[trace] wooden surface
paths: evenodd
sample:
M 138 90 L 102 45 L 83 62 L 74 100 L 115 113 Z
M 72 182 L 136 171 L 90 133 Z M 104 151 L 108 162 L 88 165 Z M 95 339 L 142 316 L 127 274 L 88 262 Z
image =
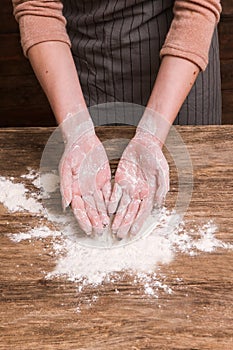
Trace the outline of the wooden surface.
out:
M 55 125 L 55 120 L 46 98 L 39 85 L 30 66 L 29 62 L 23 55 L 21 47 L 18 26 L 12 14 L 12 4 L 11 0 L 1 0 L 0 25 L 0 100 L 0 111 L 1 113 L 0 126 L 48 126 Z M 219 26 L 220 55 L 221 61 L 222 82 L 223 120 L 223 124 L 233 124 L 232 109 L 233 111 L 233 78 L 232 74 L 233 60 L 233 0 L 225 0 L 221 2 L 223 9 Z
M 178 253 L 171 264 L 160 266 L 160 273 L 165 275 L 165 282 L 174 290 L 171 295 L 160 291 L 157 298 L 144 297 L 139 287 L 134 287 L 128 278 L 119 283 L 105 285 L 93 290 L 89 288 L 82 297 L 77 291 L 75 285 L 64 280 L 44 280 L 42 271 L 50 271 L 54 265 L 54 259 L 45 247 L 50 241 L 23 242 L 16 244 L 9 240 L 6 234 L 29 229 L 33 224 L 33 219 L 26 213 L 9 215 L 4 208 L 0 205 L 0 287 L 1 291 L 0 302 L 0 350 L 52 349 L 57 350 L 101 350 L 120 349 L 133 350 L 152 349 L 233 350 L 233 252 L 229 250 L 218 250 L 212 253 L 205 253 L 192 257 Z M 217 237 L 224 241 L 233 243 L 233 222 L 232 218 L 233 206 L 233 125 L 219 127 L 177 127 L 186 143 L 192 159 L 194 171 L 194 192 L 186 217 L 187 225 L 192 222 L 199 225 L 211 219 L 218 225 Z M 52 129 L 35 128 L 31 129 L 0 129 L 0 154 L 1 176 L 14 176 L 20 180 L 19 176 L 27 172 L 27 166 L 38 169 L 43 148 Z M 101 139 L 120 137 L 130 138 L 133 134 L 133 128 L 98 128 L 98 134 Z M 171 198 L 178 192 L 174 166 L 170 160 L 171 192 L 167 198 Z M 96 295 L 100 298 L 89 306 L 89 301 Z M 81 313 L 75 312 L 81 301 Z M 120 291 L 115 294 L 115 287 Z

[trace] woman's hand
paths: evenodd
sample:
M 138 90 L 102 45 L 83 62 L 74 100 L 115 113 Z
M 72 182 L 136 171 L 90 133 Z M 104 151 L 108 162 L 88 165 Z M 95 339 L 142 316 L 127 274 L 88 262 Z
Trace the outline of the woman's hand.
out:
M 111 173 L 109 164 L 105 149 L 95 133 L 94 126 L 90 118 L 81 118 L 79 112 L 78 118 L 70 117 L 62 126 L 62 132 L 66 140 L 66 147 L 59 166 L 60 178 L 60 186 L 64 210 L 71 202 L 72 209 L 77 220 L 81 228 L 88 234 L 101 234 L 104 227 L 109 225 L 109 218 L 106 207 L 110 198 L 111 190 Z M 81 119 L 86 120 L 81 122 Z
M 145 129 L 138 127 L 135 135 L 126 148 L 119 162 L 115 177 L 115 183 L 108 207 L 109 214 L 116 213 L 112 226 L 112 230 L 120 238 L 124 238 L 129 233 L 133 235 L 137 234 L 146 219 L 150 214 L 154 204 L 161 204 L 163 201 L 169 189 L 169 169 L 168 164 L 161 150 L 161 142 L 152 134 Z

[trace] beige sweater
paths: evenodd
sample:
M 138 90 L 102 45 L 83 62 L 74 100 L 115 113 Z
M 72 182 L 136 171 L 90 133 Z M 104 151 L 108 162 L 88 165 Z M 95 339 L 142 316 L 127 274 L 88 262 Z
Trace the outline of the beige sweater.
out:
M 219 20 L 221 9 L 220 0 L 175 0 L 174 7 L 174 18 L 164 44 L 161 50 L 161 57 L 165 55 L 171 55 L 184 58 L 193 62 L 199 66 L 201 70 L 205 69 L 208 62 L 208 53 L 214 29 Z M 25 56 L 30 48 L 36 44 L 47 41 L 61 41 L 66 43 L 70 46 L 70 41 L 66 31 L 66 21 L 62 13 L 62 3 L 58 0 L 12 0 L 13 4 L 15 17 L 19 24 L 21 36 L 21 41 Z

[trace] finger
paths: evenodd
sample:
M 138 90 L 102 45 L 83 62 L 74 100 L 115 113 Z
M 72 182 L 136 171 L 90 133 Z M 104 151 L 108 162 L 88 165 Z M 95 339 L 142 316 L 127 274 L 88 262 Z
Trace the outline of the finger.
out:
M 91 195 L 84 195 L 86 196 L 82 196 L 84 203 L 87 215 L 91 223 L 93 229 L 93 233 L 99 235 L 103 233 L 103 226 L 101 218 L 96 207 L 95 201 L 93 196 Z
M 116 211 L 120 200 L 122 196 L 122 190 L 121 186 L 117 183 L 115 181 L 113 189 L 110 199 L 110 201 L 108 207 L 108 213 L 110 214 L 114 214 Z
M 62 203 L 63 209 L 64 211 L 66 207 L 68 207 L 72 200 L 72 172 L 71 167 L 68 161 L 64 160 L 66 161 L 62 161 L 61 165 L 59 169 L 60 177 L 60 190 L 62 198 Z
M 87 235 L 91 235 L 92 231 L 92 226 L 90 221 L 86 213 L 86 209 L 84 203 L 84 202 L 80 196 L 76 195 L 73 197 L 72 204 L 72 209 L 76 219 L 77 219 L 78 223 L 80 227 Z
M 111 182 L 109 181 L 107 181 L 104 185 L 102 189 L 102 191 L 105 203 L 106 203 L 106 207 L 108 207 L 110 199 L 111 193 Z
M 130 234 L 131 234 L 134 236 L 139 233 L 146 219 L 147 219 L 151 212 L 153 205 L 153 203 L 152 198 L 148 199 L 142 200 L 139 207 L 138 212 L 135 218 L 135 221 L 130 230 Z
M 142 201 L 138 199 L 134 199 L 128 206 L 127 212 L 126 213 L 119 228 L 117 232 L 117 237 L 121 238 L 125 238 L 127 235 L 134 221 L 138 211 L 141 202 Z
M 117 234 L 117 232 L 127 211 L 128 207 L 129 203 L 130 205 L 131 200 L 130 196 L 125 192 L 123 192 L 123 194 L 119 204 L 119 206 L 118 208 L 112 224 L 112 231 Z
M 160 165 L 158 169 L 158 173 L 156 178 L 157 186 L 155 195 L 155 199 L 154 201 L 160 205 L 162 204 L 165 198 L 167 193 L 169 190 L 169 170 L 168 165 L 166 166 Z
M 103 226 L 103 228 L 109 226 L 110 220 L 110 219 L 107 213 L 106 205 L 104 199 L 103 194 L 101 190 L 97 190 L 94 194 L 94 198 L 96 207 L 100 216 L 101 221 Z

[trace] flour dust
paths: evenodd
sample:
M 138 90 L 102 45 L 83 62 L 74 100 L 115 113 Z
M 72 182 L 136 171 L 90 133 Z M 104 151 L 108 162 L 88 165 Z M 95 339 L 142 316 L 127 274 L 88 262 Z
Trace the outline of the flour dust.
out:
M 49 279 L 62 277 L 77 284 L 79 293 L 85 290 L 86 286 L 95 288 L 105 283 L 113 283 L 122 279 L 125 273 L 131 276 L 134 284 L 143 286 L 143 294 L 157 298 L 160 290 L 168 294 L 172 294 L 172 289 L 164 282 L 165 278 L 160 274 L 158 265 L 169 264 L 179 252 L 193 257 L 201 252 L 212 252 L 218 248 L 227 249 L 233 249 L 231 244 L 223 242 L 215 237 L 217 228 L 213 221 L 209 221 L 202 226 L 191 230 L 185 229 L 185 222 L 180 222 L 178 215 L 174 212 L 169 212 L 165 207 L 154 211 L 149 219 L 156 223 L 151 233 L 127 244 L 104 247 L 100 244 L 101 238 L 92 238 L 93 244 L 83 244 L 88 238 L 84 236 L 81 242 L 76 229 L 69 220 L 68 225 L 65 215 L 47 215 L 43 210 L 42 197 L 50 198 L 52 193 L 59 190 L 59 178 L 57 174 L 53 173 L 42 174 L 40 178 L 38 173 L 30 168 L 28 173 L 21 176 L 22 181 L 19 183 L 13 178 L 0 177 L 0 203 L 11 213 L 24 211 L 29 212 L 33 215 L 39 214 L 44 215 L 43 226 L 38 218 L 38 227 L 33 227 L 27 232 L 9 233 L 8 237 L 16 243 L 26 240 L 31 241 L 50 237 L 52 242 L 52 253 L 56 260 L 56 266 L 53 271 L 47 272 L 45 278 Z M 28 191 L 25 181 L 34 187 L 36 191 Z M 43 182 L 42 196 L 37 192 Z M 51 222 L 55 227 L 51 230 Z M 119 289 L 115 289 L 115 293 L 119 293 Z M 96 296 L 92 302 L 99 298 Z

